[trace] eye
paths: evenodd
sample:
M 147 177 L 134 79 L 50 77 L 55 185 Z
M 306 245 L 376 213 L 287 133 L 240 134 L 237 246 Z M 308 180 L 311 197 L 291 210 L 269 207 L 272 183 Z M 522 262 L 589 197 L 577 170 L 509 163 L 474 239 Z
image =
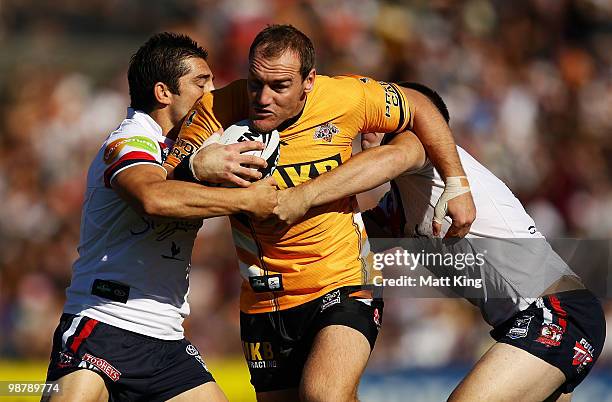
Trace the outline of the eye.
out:
M 261 82 L 254 80 L 248 80 L 248 85 L 249 89 L 254 91 L 260 89 L 262 86 Z

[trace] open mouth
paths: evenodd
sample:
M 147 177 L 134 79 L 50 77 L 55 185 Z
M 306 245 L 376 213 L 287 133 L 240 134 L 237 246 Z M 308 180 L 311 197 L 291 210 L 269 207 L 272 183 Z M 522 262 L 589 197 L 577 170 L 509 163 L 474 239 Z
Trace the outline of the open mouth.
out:
M 269 110 L 265 109 L 258 108 L 254 108 L 253 111 L 253 117 L 256 119 L 264 119 L 269 117 L 273 115 L 273 112 Z

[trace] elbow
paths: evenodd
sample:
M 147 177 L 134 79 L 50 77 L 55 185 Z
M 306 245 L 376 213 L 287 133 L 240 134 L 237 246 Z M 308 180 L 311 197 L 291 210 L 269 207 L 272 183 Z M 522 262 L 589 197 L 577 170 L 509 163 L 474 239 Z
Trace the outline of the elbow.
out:
M 170 200 L 165 196 L 160 194 L 160 195 L 148 197 L 146 200 L 141 203 L 142 207 L 141 211 L 144 215 L 157 218 L 185 218 L 180 214 L 179 214 L 171 200 Z
M 135 205 L 133 205 L 139 214 L 154 217 L 170 217 L 170 209 L 167 201 L 166 200 L 167 195 L 165 196 L 160 192 L 157 191 L 154 185 L 146 191 L 141 192 L 137 198 Z
M 137 210 L 140 214 L 153 217 L 159 217 L 163 216 L 163 212 L 164 208 L 163 203 L 156 197 L 147 197 L 141 200 L 136 207 Z

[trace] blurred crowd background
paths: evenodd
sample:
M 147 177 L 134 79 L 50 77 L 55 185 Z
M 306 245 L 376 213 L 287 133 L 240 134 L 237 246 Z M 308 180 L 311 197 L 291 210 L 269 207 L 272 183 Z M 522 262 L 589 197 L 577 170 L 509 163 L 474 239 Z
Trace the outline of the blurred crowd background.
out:
M 130 55 L 154 32 L 167 30 L 188 33 L 208 50 L 217 88 L 246 73 L 248 48 L 256 33 L 268 23 L 292 23 L 312 38 L 317 50 L 317 71 L 327 75 L 357 73 L 383 80 L 410 80 L 424 83 L 438 90 L 449 106 L 452 128 L 458 143 L 502 178 L 524 203 L 543 233 L 551 237 L 610 238 L 612 231 L 612 2 L 605 0 L 430 1 L 318 0 L 176 0 L 172 1 L 68 0 L 1 0 L 0 11 L 0 358 L 47 359 L 53 331 L 60 315 L 76 252 L 86 170 L 100 144 L 124 117 L 129 102 L 126 75 Z M 371 368 L 443 367 L 474 362 L 491 343 L 487 327 L 476 310 L 461 300 L 415 299 L 386 300 L 385 325 L 371 361 Z M 241 354 L 238 331 L 238 295 L 240 279 L 226 219 L 206 220 L 194 251 L 190 300 L 193 314 L 186 324 L 188 335 L 207 357 L 223 357 Z M 612 367 L 612 342 L 608 342 L 598 368 Z M 372 205 L 381 190 L 360 198 L 364 206 Z M 608 322 L 612 324 L 612 301 L 605 301 Z

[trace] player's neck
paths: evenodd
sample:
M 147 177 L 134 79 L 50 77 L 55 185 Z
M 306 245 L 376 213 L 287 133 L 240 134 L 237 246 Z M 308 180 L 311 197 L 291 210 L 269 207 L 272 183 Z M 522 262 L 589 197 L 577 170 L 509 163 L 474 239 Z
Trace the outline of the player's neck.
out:
M 306 100 L 304 100 L 303 104 L 300 106 L 299 111 L 297 114 L 290 118 L 286 120 L 278 126 L 277 130 L 280 132 L 284 131 L 286 129 L 295 123 L 302 115 L 306 105 Z
M 161 127 L 163 136 L 169 136 L 169 134 L 178 130 L 174 130 L 175 126 L 172 121 L 166 109 L 155 109 L 149 113 L 149 116 Z

